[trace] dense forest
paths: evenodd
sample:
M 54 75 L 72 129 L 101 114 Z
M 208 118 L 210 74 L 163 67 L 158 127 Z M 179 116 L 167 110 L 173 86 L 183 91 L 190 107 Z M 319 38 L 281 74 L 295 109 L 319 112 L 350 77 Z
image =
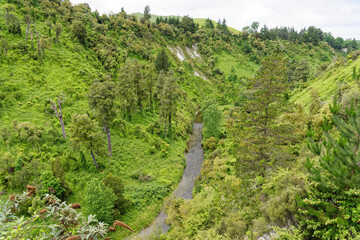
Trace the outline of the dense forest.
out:
M 268 28 L 256 22 L 238 31 L 228 28 L 226 20 L 194 19 L 190 17 L 152 17 L 150 7 L 146 6 L 143 14 L 132 15 L 124 12 L 100 15 L 86 4 L 73 5 L 69 0 L 0 0 L 0 239 L 122 239 L 130 236 L 136 238 L 136 233 L 150 225 L 164 205 L 170 230 L 165 234 L 155 234 L 152 239 L 328 239 L 360 239 L 360 156 L 360 118 L 360 43 L 353 39 L 344 40 L 313 26 L 298 31 L 287 27 Z M 184 155 L 196 115 L 201 115 L 204 126 L 202 133 L 205 156 L 200 176 L 196 180 L 192 200 L 170 197 L 181 178 L 186 163 Z

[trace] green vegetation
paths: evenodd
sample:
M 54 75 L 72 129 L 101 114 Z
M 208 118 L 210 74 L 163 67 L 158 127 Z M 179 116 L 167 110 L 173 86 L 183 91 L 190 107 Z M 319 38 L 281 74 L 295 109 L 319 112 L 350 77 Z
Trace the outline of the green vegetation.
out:
M 137 18 L 124 12 L 101 16 L 86 4 L 73 5 L 68 1 L 24 1 L 2 0 L 0 4 L 0 189 L 2 196 L 0 214 L 0 238 L 13 239 L 27 237 L 62 238 L 80 236 L 84 239 L 108 237 L 119 239 L 129 236 L 131 232 L 116 227 L 139 231 L 151 223 L 175 188 L 183 174 L 186 145 L 196 112 L 200 111 L 203 115 L 205 160 L 194 189 L 192 200 L 170 199 L 166 209 L 171 227 L 163 239 L 252 239 L 275 232 L 272 238 L 289 239 L 354 238 L 358 236 L 358 177 L 358 118 L 360 63 L 357 41 L 335 38 L 312 26 L 299 32 L 289 28 L 270 29 L 255 22 L 241 31 L 229 30 L 225 19 L 215 22 L 209 19 L 201 21 L 188 17 L 158 17 L 152 14 L 149 6 L 145 7 L 143 16 Z M 329 107 L 328 103 L 336 93 L 339 100 Z M 113 225 L 114 230 L 99 220 Z M 65 215 L 69 221 L 62 221 Z

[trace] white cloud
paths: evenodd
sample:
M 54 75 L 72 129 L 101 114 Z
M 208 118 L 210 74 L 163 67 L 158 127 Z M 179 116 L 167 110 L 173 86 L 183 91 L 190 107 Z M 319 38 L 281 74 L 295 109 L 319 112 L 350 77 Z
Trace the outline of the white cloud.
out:
M 340 36 L 344 38 L 355 38 L 360 40 L 360 0 L 304 0 L 300 1 L 290 0 L 225 0 L 221 1 L 217 0 L 151 0 L 122 0 L 118 1 L 110 0 L 72 0 L 73 4 L 87 2 L 93 10 L 98 9 L 100 13 L 119 12 L 123 6 L 127 13 L 142 12 L 147 4 L 151 9 L 151 13 L 158 15 L 189 15 L 192 17 L 209 18 L 216 20 L 226 18 L 227 24 L 240 30 L 245 26 L 249 25 L 254 21 L 258 21 L 261 25 L 265 24 L 270 27 L 283 26 L 294 27 L 299 30 L 304 27 L 313 26 L 319 27 L 325 31 L 330 32 L 335 36 Z

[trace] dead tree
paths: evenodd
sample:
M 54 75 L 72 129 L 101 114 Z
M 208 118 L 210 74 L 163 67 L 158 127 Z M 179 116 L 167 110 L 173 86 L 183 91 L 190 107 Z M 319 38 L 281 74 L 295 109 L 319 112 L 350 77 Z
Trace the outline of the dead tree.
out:
M 61 94 L 60 92 L 57 100 L 58 106 L 54 103 L 56 102 L 52 102 L 50 98 L 49 102 L 50 100 L 50 108 L 52 111 L 53 112 L 49 114 L 51 115 L 58 118 L 61 125 L 63 136 L 64 140 L 66 137 L 64 125 L 62 110 L 62 104 L 64 101 L 62 92 Z

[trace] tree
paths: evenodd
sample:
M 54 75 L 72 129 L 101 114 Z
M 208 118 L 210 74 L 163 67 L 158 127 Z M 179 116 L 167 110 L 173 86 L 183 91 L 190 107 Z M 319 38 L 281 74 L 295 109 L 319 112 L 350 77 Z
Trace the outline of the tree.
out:
M 151 16 L 150 12 L 150 8 L 149 5 L 147 5 L 144 10 L 144 17 L 145 21 L 146 21 L 150 20 Z
M 6 143 L 8 152 L 9 150 L 9 145 L 12 135 L 9 129 L 5 127 L 1 129 L 0 133 L 0 137 L 3 142 Z
M 3 172 L 5 170 L 9 172 L 7 173 L 11 173 L 12 172 L 12 168 L 14 160 L 14 158 L 11 154 L 10 152 L 5 152 L 7 153 L 3 154 L 2 155 L 0 158 L 0 162 L 2 167 L 0 168 Z
M 159 52 L 156 58 L 155 63 L 155 69 L 160 72 L 161 70 L 166 71 L 168 71 L 171 65 L 168 57 L 165 50 L 164 49 L 160 52 Z
M 43 129 L 39 127 L 37 127 L 29 122 L 24 122 L 17 124 L 16 127 L 18 137 L 22 140 L 26 140 L 28 142 L 32 144 L 34 152 L 36 149 L 36 145 L 38 145 L 40 151 L 40 146 L 41 138 L 43 131 Z
M 340 134 L 340 138 L 336 139 L 329 133 L 332 127 L 327 120 L 324 123 L 323 127 L 325 138 L 327 139 L 320 144 L 309 138 L 309 149 L 316 155 L 320 157 L 319 166 L 315 166 L 313 162 L 308 157 L 306 164 L 307 169 L 314 180 L 326 187 L 336 187 L 341 190 L 346 190 L 350 188 L 359 188 L 360 184 L 360 131 L 358 127 L 360 123 L 360 109 L 356 109 L 353 103 L 346 111 L 347 115 L 345 120 L 340 114 L 341 106 L 336 97 L 334 99 L 333 105 L 330 105 L 330 110 L 333 114 L 332 121 Z M 324 148 L 325 151 L 321 150 Z
M 55 26 L 55 32 L 56 36 L 55 39 L 55 43 L 60 43 L 60 39 L 59 39 L 62 32 L 62 25 L 60 23 L 56 23 Z
M 253 22 L 251 25 L 251 29 L 252 33 L 257 33 L 259 25 L 259 22 Z
M 334 45 L 333 47 L 337 50 L 342 50 L 344 41 L 344 39 L 340 37 L 337 37 L 334 41 Z
M 154 83 L 153 70 L 153 66 L 151 65 L 147 67 L 145 75 L 147 89 L 149 96 L 149 108 L 153 110 L 153 93 Z
M 159 94 L 156 96 L 159 98 L 160 104 L 159 109 L 159 113 L 161 121 L 164 125 L 164 137 L 168 136 L 167 135 L 167 126 L 171 134 L 172 130 L 172 126 L 171 128 L 172 118 L 175 114 L 177 109 L 176 102 L 179 96 L 179 91 L 177 83 L 177 80 L 171 71 L 167 73 L 161 72 L 159 76 L 159 78 L 163 78 L 164 85 L 162 86 L 161 91 L 159 88 L 157 91 Z M 161 81 L 160 79 L 159 82 Z
M 8 25 L 9 23 L 10 16 L 10 12 L 11 12 L 16 9 L 15 5 L 11 4 L 12 3 L 9 3 L 5 4 L 1 7 L 6 10 L 6 17 L 5 15 L 7 23 Z
M 91 108 L 95 111 L 95 114 L 107 135 L 108 143 L 108 148 L 109 156 L 112 156 L 111 136 L 110 133 L 110 126 L 115 118 L 116 116 L 115 104 L 114 102 L 116 97 L 116 93 L 115 84 L 107 79 L 103 82 L 97 82 L 93 83 L 90 87 L 90 91 L 88 96 L 89 100 L 89 104 Z
M 92 214 L 96 215 L 97 219 L 104 222 L 108 223 L 112 222 L 113 218 L 114 209 L 114 205 L 117 198 L 113 191 L 109 188 L 106 188 L 103 182 L 93 179 L 95 180 L 90 181 L 87 186 L 85 190 L 85 199 L 86 211 L 88 215 Z
M 185 32 L 190 31 L 188 32 L 195 33 L 197 29 L 197 26 L 194 21 L 193 18 L 192 18 L 188 16 L 184 16 L 181 21 L 180 23 L 180 27 L 184 29 Z
M 54 117 L 57 117 L 60 123 L 62 131 L 63 137 L 65 140 L 66 136 L 65 130 L 63 117 L 62 110 L 62 104 L 64 103 L 63 94 L 61 93 L 59 93 L 57 100 L 58 108 L 55 103 L 56 102 L 52 102 L 51 99 L 49 100 L 50 104 L 50 108 L 51 112 L 49 114 Z
M 235 117 L 233 121 L 228 123 L 233 124 L 230 133 L 238 150 L 235 154 L 237 158 L 237 167 L 243 170 L 254 171 L 260 171 L 260 175 L 264 175 L 264 171 L 268 165 L 281 158 L 281 147 L 289 138 L 289 125 L 276 125 L 276 119 L 282 111 L 284 112 L 286 104 L 281 94 L 286 88 L 286 70 L 284 60 L 278 55 L 268 56 L 263 60 L 260 68 L 255 78 L 250 83 L 249 98 L 245 103 L 243 109 L 238 116 Z
M 70 126 L 71 138 L 74 143 L 78 145 L 84 145 L 86 149 L 90 151 L 92 158 L 93 162 L 97 169 L 99 169 L 98 165 L 95 158 L 94 152 L 98 154 L 102 154 L 103 150 L 102 148 L 103 142 L 99 131 L 96 131 L 97 127 L 96 121 L 90 119 L 86 113 L 82 115 L 76 113 L 72 115 L 72 122 Z
M 359 74 L 357 74 L 357 71 L 356 66 L 353 67 L 352 80 L 359 80 L 360 76 L 360 67 L 359 70 Z
M 217 104 L 211 104 L 205 109 L 203 114 L 204 126 L 203 135 L 205 139 L 212 137 L 219 138 L 220 134 L 220 130 L 222 114 Z
M 205 21 L 204 27 L 207 28 L 214 29 L 214 25 L 211 19 L 207 18 Z
M 24 20 L 27 25 L 26 32 L 26 41 L 28 40 L 28 36 L 32 20 L 32 14 L 34 10 L 32 6 L 30 4 L 24 8 Z
M 120 103 L 125 115 L 127 114 L 130 119 L 133 113 L 139 108 L 141 108 L 143 102 L 147 97 L 146 85 L 142 69 L 144 67 L 135 60 L 127 60 L 125 65 L 120 69 L 117 87 L 118 87 L 118 94 L 120 97 Z
M 11 33 L 15 35 L 17 34 L 21 35 L 21 26 L 20 21 L 15 15 L 11 14 L 9 14 L 8 17 L 8 29 L 9 33 Z
M 75 37 L 77 37 L 81 44 L 85 44 L 86 43 L 87 35 L 87 30 L 84 22 L 83 22 L 79 20 L 75 20 L 72 24 L 72 31 Z
M 7 53 L 9 49 L 10 46 L 9 45 L 8 40 L 7 42 L 6 38 L 2 37 L 0 39 L 0 50 L 3 54 L 4 52 L 4 56 L 7 57 Z
M 321 108 L 321 100 L 320 100 L 318 91 L 316 89 L 312 89 L 310 93 L 312 99 L 310 107 L 310 116 L 314 116 L 314 115 L 318 114 Z
M 358 212 L 360 201 L 360 128 L 358 127 L 360 123 L 360 109 L 353 104 L 346 110 L 346 116 L 340 114 L 342 107 L 335 96 L 333 104 L 329 106 L 332 114 L 331 122 L 326 118 L 322 127 L 325 137 L 323 141 L 318 142 L 313 139 L 314 135 L 312 131 L 309 132 L 308 147 L 315 156 L 313 159 L 307 158 L 304 164 L 312 184 L 309 188 L 307 198 L 301 201 L 302 213 L 300 225 L 303 236 L 307 239 L 323 239 L 324 236 L 329 239 L 352 239 L 360 233 L 360 228 L 359 224 L 360 218 Z
M 302 59 L 299 63 L 295 70 L 295 77 L 297 81 L 307 82 L 306 81 L 308 80 L 310 73 L 310 66 L 307 60 L 306 59 Z
M 114 203 L 115 213 L 117 212 L 120 214 L 124 214 L 126 210 L 127 200 L 124 196 L 124 186 L 120 177 L 112 174 L 113 173 L 109 173 L 106 177 L 106 178 L 101 181 L 104 183 L 105 187 L 110 188 L 114 193 L 117 199 L 116 199 Z

